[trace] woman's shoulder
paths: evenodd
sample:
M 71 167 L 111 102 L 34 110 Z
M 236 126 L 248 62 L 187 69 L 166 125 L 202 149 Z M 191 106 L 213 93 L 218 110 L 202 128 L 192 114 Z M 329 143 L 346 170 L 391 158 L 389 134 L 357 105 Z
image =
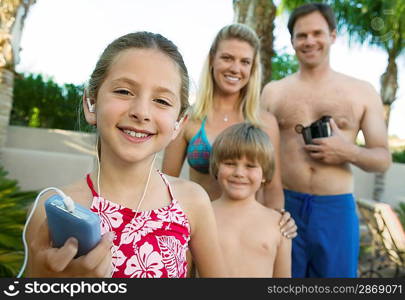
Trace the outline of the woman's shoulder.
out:
M 183 133 L 186 140 L 189 141 L 196 135 L 201 126 L 202 122 L 201 120 L 190 117 L 185 125 L 184 129 L 184 133 Z

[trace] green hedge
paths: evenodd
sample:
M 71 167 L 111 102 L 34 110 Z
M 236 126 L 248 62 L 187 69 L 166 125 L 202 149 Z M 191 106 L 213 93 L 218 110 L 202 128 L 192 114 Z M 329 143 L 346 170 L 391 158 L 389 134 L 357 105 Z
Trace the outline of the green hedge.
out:
M 392 158 L 393 162 L 400 163 L 405 163 L 405 149 L 398 151 L 394 151 L 392 154 Z

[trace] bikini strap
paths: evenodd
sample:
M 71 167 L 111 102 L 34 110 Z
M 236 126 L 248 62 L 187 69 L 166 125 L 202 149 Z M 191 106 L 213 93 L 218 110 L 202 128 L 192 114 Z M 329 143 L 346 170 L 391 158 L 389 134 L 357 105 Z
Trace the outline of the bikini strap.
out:
M 165 175 L 159 170 L 157 170 L 157 171 L 163 180 L 167 187 L 169 192 L 170 198 L 171 196 L 171 201 L 174 201 L 175 199 L 173 195 L 173 194 L 170 183 L 168 181 Z
M 86 179 L 88 185 L 92 193 L 93 197 L 97 197 L 99 196 L 97 192 L 95 191 L 93 183 L 91 179 L 90 174 L 87 174 Z
M 201 125 L 201 129 L 199 130 L 205 130 L 205 125 L 207 118 L 208 117 L 204 117 L 204 119 L 202 121 Z

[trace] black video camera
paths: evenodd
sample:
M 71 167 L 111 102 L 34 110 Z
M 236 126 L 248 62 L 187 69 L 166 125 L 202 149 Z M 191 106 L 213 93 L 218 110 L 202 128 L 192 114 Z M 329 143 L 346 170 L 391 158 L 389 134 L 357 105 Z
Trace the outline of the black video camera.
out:
M 298 133 L 303 135 L 304 140 L 305 144 L 313 144 L 312 139 L 316 138 L 320 138 L 327 137 L 331 136 L 331 129 L 329 121 L 331 118 L 331 116 L 323 116 L 318 120 L 314 122 L 309 126 L 305 127 L 301 124 L 296 125 L 294 130 Z

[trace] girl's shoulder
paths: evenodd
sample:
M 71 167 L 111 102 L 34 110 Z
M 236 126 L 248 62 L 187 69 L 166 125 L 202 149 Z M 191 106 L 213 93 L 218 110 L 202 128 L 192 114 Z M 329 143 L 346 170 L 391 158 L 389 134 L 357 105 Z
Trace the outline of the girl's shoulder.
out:
M 165 174 L 165 178 L 166 177 L 172 189 L 174 198 L 181 202 L 186 202 L 191 201 L 196 204 L 203 202 L 210 201 L 207 192 L 198 184 L 189 180 L 184 179 L 177 177 L 173 177 Z
M 67 195 L 71 197 L 74 201 L 86 207 L 90 207 L 92 202 L 88 200 L 93 198 L 93 196 L 89 187 L 84 177 L 83 179 L 82 179 L 72 184 L 62 187 L 62 191 Z
M 172 192 L 174 197 L 178 202 L 182 208 L 189 219 L 192 226 L 193 221 L 197 216 L 199 214 L 204 214 L 207 210 L 212 209 L 211 203 L 208 195 L 206 191 L 198 184 L 194 182 L 180 178 L 171 176 L 165 175 L 171 187 Z
M 89 199 L 93 199 L 91 191 L 86 182 L 85 179 L 82 179 L 66 186 L 58 187 L 65 195 L 70 197 L 74 202 L 81 204 L 81 205 L 86 207 L 90 207 L 91 204 L 89 200 Z M 45 201 L 47 199 L 51 196 L 57 194 L 57 191 L 52 189 L 47 192 L 43 194 L 39 200 L 41 202 Z

